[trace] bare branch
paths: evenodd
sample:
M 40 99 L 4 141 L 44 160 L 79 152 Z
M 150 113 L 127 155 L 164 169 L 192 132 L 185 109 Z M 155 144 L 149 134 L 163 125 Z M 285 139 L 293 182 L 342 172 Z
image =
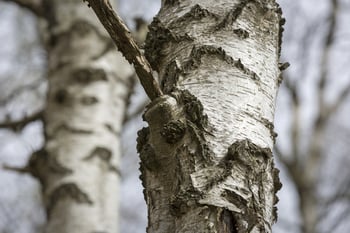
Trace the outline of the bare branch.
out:
M 327 227 L 328 229 L 323 232 L 331 233 L 336 232 L 336 229 L 342 224 L 340 223 L 346 222 L 350 215 L 350 208 L 346 208 L 338 214 L 336 218 L 334 218 L 334 222 L 328 227 Z M 328 211 L 331 212 L 333 211 Z
M 327 108 L 326 116 L 324 117 L 329 118 L 331 114 L 336 112 L 345 101 L 349 95 L 350 93 L 350 82 L 341 92 L 338 97 L 336 101 L 331 105 Z
M 29 84 L 24 86 L 21 86 L 13 90 L 9 95 L 4 97 L 0 99 L 0 106 L 6 105 L 8 102 L 23 92 L 28 91 L 32 91 L 40 87 L 40 85 L 47 81 L 44 79 L 40 78 Z
M 292 120 L 291 131 L 292 129 L 291 135 L 292 151 L 293 163 L 297 163 L 299 159 L 299 145 L 300 127 L 300 98 L 298 93 L 297 90 L 296 84 L 292 83 L 291 82 L 289 77 L 287 76 L 285 79 L 285 86 L 290 94 L 292 102 Z
M 2 168 L 5 170 L 16 172 L 19 173 L 24 174 L 28 173 L 29 174 L 31 172 L 29 168 L 27 166 L 23 167 L 15 167 L 9 166 L 5 164 L 4 166 L 3 164 Z
M 109 0 L 83 0 L 88 2 L 93 9 L 99 19 L 119 49 L 128 61 L 129 63 L 134 64 L 135 70 L 146 93 L 151 100 L 155 99 L 163 94 L 158 84 L 153 76 L 152 70 L 147 60 L 144 56 L 131 36 L 131 34 L 127 27 L 121 19 L 115 12 L 110 4 Z
M 32 12 L 36 15 L 41 17 L 44 15 L 44 11 L 43 0 L 2 0 L 6 2 L 11 2 L 16 4 L 31 11 Z
M 150 101 L 146 100 L 140 104 L 139 105 L 132 113 L 126 115 L 126 117 L 125 117 L 123 122 L 124 124 L 133 119 L 140 114 L 145 110 L 146 106 L 149 102 Z
M 318 119 L 315 123 L 315 127 L 324 123 L 326 112 L 326 108 L 324 100 L 324 92 L 328 76 L 328 68 L 330 56 L 330 50 L 333 44 L 335 36 L 335 31 L 337 24 L 338 2 L 338 0 L 332 0 L 330 13 L 329 18 L 330 21 L 327 34 L 326 35 L 324 46 L 321 57 L 321 62 L 320 66 L 321 68 L 321 72 L 318 85 L 318 98 L 319 114 Z
M 42 119 L 42 111 L 38 111 L 29 116 L 27 116 L 20 120 L 14 121 L 10 121 L 8 120 L 4 122 L 0 123 L 0 128 L 7 128 L 11 129 L 15 131 L 18 131 L 22 129 L 28 124 L 35 121 Z

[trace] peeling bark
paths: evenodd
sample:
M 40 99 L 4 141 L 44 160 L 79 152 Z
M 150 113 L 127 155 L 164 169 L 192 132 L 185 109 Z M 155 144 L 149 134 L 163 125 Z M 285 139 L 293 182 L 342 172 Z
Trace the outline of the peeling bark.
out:
M 50 10 L 45 17 L 46 25 L 41 30 L 48 53 L 48 70 L 49 88 L 44 116 L 46 144 L 42 150 L 34 153 L 29 163 L 30 170 L 42 183 L 43 195 L 48 217 L 45 232 L 51 233 L 102 232 L 118 232 L 118 205 L 119 161 L 120 151 L 119 138 L 129 91 L 129 78 L 134 72 L 124 59 L 121 54 L 117 53 L 108 35 L 92 13 L 81 1 L 56 0 L 46 1 L 46 7 Z
M 282 26 L 281 10 L 274 0 L 261 0 L 243 1 L 222 0 L 216 1 L 162 1 L 162 8 L 150 26 L 150 31 L 145 47 L 146 55 L 152 67 L 159 72 L 162 90 L 166 95 L 154 100 L 147 108 L 144 118 L 150 126 L 140 131 L 137 148 L 141 158 L 141 178 L 143 183 L 145 199 L 147 203 L 149 223 L 147 229 L 148 233 L 179 232 L 218 232 L 222 233 L 271 232 L 271 228 L 277 217 L 275 204 L 278 200 L 276 193 L 281 187 L 277 170 L 274 166 L 272 150 L 276 134 L 273 130 L 274 109 L 280 74 L 279 61 Z

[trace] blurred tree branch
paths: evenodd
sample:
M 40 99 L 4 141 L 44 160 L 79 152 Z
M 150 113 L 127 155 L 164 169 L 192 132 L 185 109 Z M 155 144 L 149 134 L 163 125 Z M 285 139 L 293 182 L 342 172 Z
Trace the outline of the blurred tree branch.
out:
M 44 5 L 44 1 L 42 0 L 3 0 L 1 1 L 7 2 L 11 2 L 16 4 L 31 11 L 31 12 L 40 17 L 42 17 L 43 16 L 45 12 Z
M 43 78 L 39 78 L 41 79 L 38 79 L 29 84 L 24 86 L 20 86 L 12 91 L 9 95 L 1 98 L 0 101 L 0 106 L 6 105 L 7 103 L 17 96 L 23 92 L 28 91 L 32 91 L 36 89 L 42 84 L 46 82 L 47 80 Z
M 5 120 L 5 121 L 0 123 L 0 128 L 7 128 L 11 129 L 15 131 L 19 131 L 21 130 L 28 124 L 35 121 L 40 120 L 42 119 L 42 115 L 43 115 L 42 111 L 37 111 L 39 112 L 36 112 L 19 120 L 15 120 L 13 121 L 9 120 Z

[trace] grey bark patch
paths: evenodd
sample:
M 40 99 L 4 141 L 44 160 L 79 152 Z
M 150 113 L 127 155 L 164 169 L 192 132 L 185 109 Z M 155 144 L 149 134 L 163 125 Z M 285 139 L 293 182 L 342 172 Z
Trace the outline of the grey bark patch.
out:
M 102 81 L 107 81 L 107 76 L 104 70 L 102 69 L 83 68 L 81 69 L 77 69 L 72 72 L 72 79 L 79 84 L 90 84 L 91 82 Z
M 278 135 L 274 130 L 274 126 L 273 122 L 270 121 L 264 118 L 261 119 L 264 125 L 267 129 L 269 129 L 271 137 L 274 143 L 276 142 L 276 139 Z
M 141 153 L 141 152 L 143 148 L 148 142 L 150 132 L 149 127 L 143 127 L 142 129 L 138 131 L 137 136 L 138 134 L 137 141 L 137 152 L 140 153 Z
M 83 96 L 80 101 L 82 104 L 88 106 L 96 104 L 99 102 L 98 98 L 97 98 L 94 96 Z
M 278 35 L 278 57 L 280 57 L 281 53 L 282 38 L 284 29 L 284 27 L 283 27 L 286 21 L 285 18 L 282 17 L 282 10 L 278 3 L 275 4 L 277 4 L 277 8 L 276 12 L 279 18 L 279 22 Z
M 189 34 L 184 34 L 180 35 L 172 33 L 170 29 L 164 26 L 156 16 L 149 26 L 149 32 L 146 39 L 145 48 L 145 54 L 151 65 L 154 70 L 159 70 L 159 60 L 163 55 L 163 45 L 170 42 L 190 41 L 194 41 Z
M 81 36 L 87 36 L 87 34 L 91 32 L 94 28 L 91 24 L 86 21 L 80 20 L 76 20 L 72 25 L 71 29 L 73 33 L 76 33 L 80 35 Z
M 236 221 L 232 213 L 229 211 L 225 209 L 221 212 L 220 219 L 220 223 L 222 224 L 219 224 L 220 226 L 219 232 L 222 233 L 238 233 L 236 227 Z
M 60 185 L 53 190 L 49 196 L 49 198 L 47 208 L 48 216 L 50 216 L 55 206 L 61 201 L 67 199 L 69 199 L 79 204 L 83 204 L 92 205 L 93 203 L 87 193 L 85 193 L 81 188 L 80 189 L 76 183 L 66 183 Z
M 164 125 L 160 133 L 164 137 L 166 142 L 172 144 L 176 143 L 177 142 L 182 139 L 186 131 L 186 127 L 185 123 L 179 120 L 173 120 L 175 121 L 171 121 Z
M 160 169 L 161 167 L 161 165 L 156 156 L 154 149 L 151 145 L 147 144 L 146 144 L 140 153 L 140 158 L 142 166 L 143 166 L 149 170 L 152 171 L 156 171 Z

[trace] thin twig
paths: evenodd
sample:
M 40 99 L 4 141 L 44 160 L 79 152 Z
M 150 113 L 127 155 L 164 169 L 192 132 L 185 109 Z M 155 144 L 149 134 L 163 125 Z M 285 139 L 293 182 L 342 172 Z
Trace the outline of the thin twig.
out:
M 290 78 L 285 73 L 285 86 L 290 94 L 290 95 L 292 102 L 292 123 L 291 128 L 292 132 L 291 133 L 292 153 L 293 163 L 298 163 L 300 155 L 299 154 L 299 150 L 300 142 L 299 144 L 300 134 L 300 107 L 301 107 L 299 94 L 297 90 L 296 84 L 291 82 Z
M 3 169 L 6 170 L 15 172 L 23 174 L 28 173 L 30 173 L 30 169 L 27 166 L 23 167 L 16 167 L 10 166 L 5 164 L 5 165 L 2 166 Z
M 40 78 L 27 85 L 23 86 L 21 86 L 15 89 L 8 95 L 0 99 L 0 106 L 4 106 L 5 105 L 14 98 L 22 93 L 26 91 L 34 91 L 34 90 L 39 88 L 45 81 L 46 83 L 46 79 Z
M 326 114 L 326 118 L 330 118 L 329 117 L 331 114 L 336 112 L 345 101 L 350 94 L 350 82 L 341 92 L 335 102 L 331 105 L 329 107 L 327 110 Z
M 317 124 L 323 124 L 326 119 L 325 118 L 325 113 L 327 108 L 325 105 L 324 98 L 325 94 L 324 92 L 328 76 L 329 63 L 330 57 L 330 50 L 333 44 L 335 36 L 335 31 L 337 24 L 338 2 L 338 0 L 332 0 L 329 18 L 330 21 L 324 44 L 324 46 L 321 57 L 321 62 L 320 66 L 321 68 L 321 72 L 318 85 L 318 90 L 317 94 L 318 96 L 318 100 L 319 114 L 318 119 L 315 123 L 315 127 L 318 127 Z
M 35 121 L 42 119 L 42 111 L 38 111 L 29 116 L 27 116 L 19 120 L 13 121 L 6 120 L 5 122 L 0 123 L 0 128 L 7 128 L 11 129 L 15 131 L 18 131 L 22 129 L 28 124 Z
M 109 0 L 83 0 L 88 2 L 107 31 L 110 35 L 112 39 L 125 57 L 129 63 L 134 64 L 135 70 L 144 89 L 149 98 L 152 100 L 162 95 L 162 92 L 158 84 L 153 76 L 152 70 L 147 60 L 142 53 L 138 47 L 136 43 L 132 37 L 130 32 L 127 27 L 121 19 L 115 12 L 110 4 Z

